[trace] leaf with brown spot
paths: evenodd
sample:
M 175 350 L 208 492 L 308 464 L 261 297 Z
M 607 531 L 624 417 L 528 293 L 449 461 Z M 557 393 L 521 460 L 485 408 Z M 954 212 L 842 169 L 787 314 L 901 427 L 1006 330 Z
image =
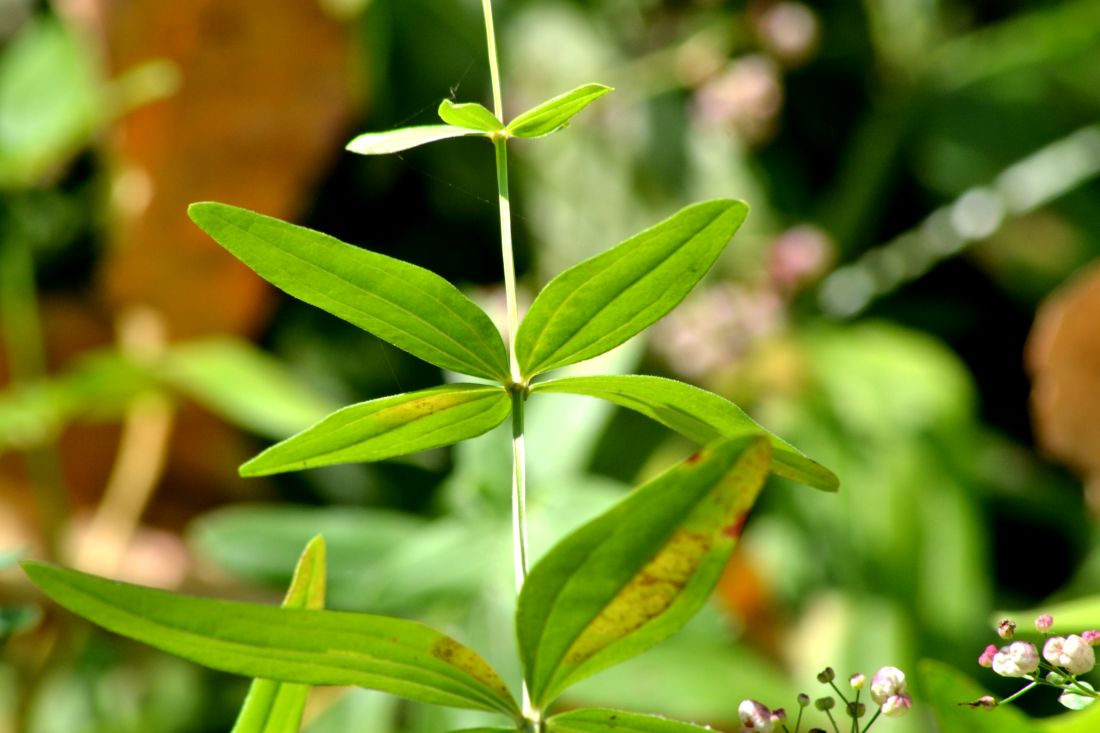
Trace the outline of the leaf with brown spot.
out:
M 771 463 L 771 446 L 764 435 L 713 442 L 698 455 L 641 487 L 609 511 L 567 537 L 533 568 L 523 589 L 517 611 L 517 628 L 525 675 L 534 704 L 542 709 L 572 683 L 638 654 L 677 631 L 700 609 L 712 592 L 737 541 L 738 531 L 765 479 Z
M 501 713 L 513 720 L 521 718 L 515 702 L 497 672 L 484 659 L 434 629 L 412 621 L 378 615 L 297 608 L 283 608 L 194 597 L 109 580 L 47 564 L 27 562 L 22 567 L 33 583 L 57 603 L 109 630 L 211 668 L 235 674 L 309 685 L 351 685 L 382 691 L 418 702 Z M 441 658 L 436 652 L 444 647 L 450 650 L 448 659 Z

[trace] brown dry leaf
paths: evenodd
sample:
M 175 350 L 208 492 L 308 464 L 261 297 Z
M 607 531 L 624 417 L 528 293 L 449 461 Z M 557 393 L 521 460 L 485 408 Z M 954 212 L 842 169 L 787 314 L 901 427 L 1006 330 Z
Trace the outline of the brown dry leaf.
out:
M 195 227 L 185 214 L 188 203 L 215 199 L 283 218 L 294 218 L 304 207 L 321 172 L 340 153 L 352 106 L 348 29 L 324 14 L 318 0 L 192 0 L 180 3 L 155 0 L 72 2 L 73 13 L 99 27 L 114 75 L 154 58 L 174 62 L 182 80 L 175 94 L 130 113 L 116 125 L 107 146 L 114 166 L 112 248 L 101 273 L 107 299 L 116 312 L 133 305 L 149 306 L 163 315 L 172 340 L 224 332 L 255 333 L 267 316 L 270 288 Z
M 1032 399 L 1033 421 L 1038 441 L 1043 450 L 1085 476 L 1091 486 L 1100 491 L 1100 261 L 1085 269 L 1046 299 L 1040 309 L 1027 344 L 1027 364 L 1033 380 Z M 1089 496 L 1093 507 L 1100 507 L 1100 496 Z

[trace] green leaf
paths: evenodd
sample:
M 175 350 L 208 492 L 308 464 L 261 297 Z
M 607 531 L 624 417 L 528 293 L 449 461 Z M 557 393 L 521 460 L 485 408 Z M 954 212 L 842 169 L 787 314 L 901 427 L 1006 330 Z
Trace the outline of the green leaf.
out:
M 554 716 L 547 720 L 547 733 L 707 733 L 714 729 L 672 720 L 658 716 L 637 714 L 608 709 L 593 709 L 577 710 Z
M 1085 709 L 1096 702 L 1096 697 L 1091 695 L 1078 694 L 1070 691 L 1065 691 L 1059 696 L 1058 701 L 1061 705 L 1071 710 L 1078 711 Z M 1075 684 L 1094 693 L 1095 689 L 1087 682 L 1078 680 Z
M 539 392 L 581 394 L 599 398 L 643 414 L 703 445 L 718 439 L 754 434 L 766 434 L 773 447 L 772 471 L 778 475 L 827 491 L 836 491 L 840 482 L 834 474 L 755 422 L 737 405 L 714 393 L 674 380 L 651 376 L 632 375 L 565 378 L 535 384 L 530 391 Z
M 310 685 L 352 685 L 377 690 L 425 703 L 499 712 L 518 720 L 516 705 L 498 674 L 476 653 L 451 638 L 421 624 L 398 618 L 322 610 L 292 609 L 192 597 L 113 581 L 43 563 L 25 562 L 22 567 L 33 582 L 57 603 L 109 630 L 217 670 L 242 675 Z
M 53 18 L 33 21 L 13 39 L 0 58 L 0 188 L 32 185 L 80 149 L 103 120 L 104 100 L 97 85 L 95 56 L 78 35 Z
M 242 476 L 258 476 L 342 463 L 375 461 L 446 445 L 480 435 L 500 424 L 511 412 L 511 398 L 502 387 L 470 384 L 454 384 L 383 398 L 345 407 L 304 431 L 266 450 L 242 466 L 240 470 Z
M 523 377 L 528 378 L 545 371 L 588 359 L 616 347 L 649 326 L 673 309 L 702 278 L 745 219 L 748 209 L 742 201 L 715 200 L 689 206 L 670 218 L 612 248 L 561 273 L 540 292 L 518 330 L 515 347 Z
M 282 438 L 299 431 L 322 418 L 337 407 L 307 388 L 291 374 L 281 362 L 247 342 L 230 337 L 172 345 L 159 366 L 158 375 L 175 388 L 193 398 L 218 415 L 241 427 L 272 438 Z
M 704 604 L 718 580 L 767 473 L 771 458 L 770 444 L 761 436 L 716 442 L 634 492 L 624 500 L 559 543 L 531 570 L 517 605 L 517 631 L 521 656 L 533 703 L 542 709 L 570 684 L 639 653 L 679 630 Z
M 457 127 L 492 133 L 503 129 L 504 125 L 492 112 L 479 103 L 467 103 L 455 104 L 450 100 L 444 99 L 438 109 L 438 115 L 446 124 Z
M 1090 705 L 1086 709 L 1044 718 L 1035 722 L 1040 729 L 1049 733 L 1094 733 L 1100 729 L 1100 705 Z
M 1003 705 L 990 710 L 974 709 L 964 704 L 975 701 L 989 693 L 971 678 L 946 664 L 935 660 L 921 660 L 919 667 L 923 703 L 930 705 L 941 733 L 1038 733 L 1038 726 L 1013 705 Z
M 309 692 L 309 686 L 263 679 L 253 681 L 232 733 L 298 733 Z M 309 542 L 299 560 L 289 589 L 283 603 L 283 608 L 310 609 L 320 609 L 324 607 L 326 572 L 326 547 L 322 538 L 318 535 Z
M 426 125 L 398 129 L 384 132 L 366 133 L 357 136 L 347 144 L 346 149 L 351 152 L 366 155 L 375 155 L 395 153 L 437 141 L 464 136 L 484 136 L 485 132 L 478 129 L 470 129 L 448 125 Z
M 614 89 L 605 85 L 590 83 L 553 98 L 515 117 L 508 125 L 506 129 L 510 137 L 537 138 L 551 134 L 566 126 L 571 118 L 597 99 Z
M 453 733 L 515 733 L 520 732 L 524 729 L 512 727 L 480 727 L 482 728 L 464 729 L 450 732 Z
M 449 282 L 425 269 L 389 257 L 351 246 L 327 235 L 243 209 L 216 203 L 200 203 L 189 206 L 190 217 L 207 233 L 256 272 L 291 295 L 323 309 L 423 359 L 444 368 L 497 381 L 509 380 L 508 355 L 498 331 L 486 314 Z

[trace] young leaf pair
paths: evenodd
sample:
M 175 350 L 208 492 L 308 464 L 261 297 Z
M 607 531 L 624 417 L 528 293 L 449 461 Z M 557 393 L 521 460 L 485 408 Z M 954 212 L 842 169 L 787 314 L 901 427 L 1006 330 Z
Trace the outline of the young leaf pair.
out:
M 518 116 L 506 125 L 488 109 L 477 103 L 456 104 L 448 100 L 442 101 L 437 113 L 445 124 L 417 126 L 382 132 L 361 134 L 347 145 L 348 151 L 366 155 L 387 154 L 399 152 L 436 141 L 465 136 L 537 138 L 551 134 L 567 126 L 570 119 L 598 98 L 611 91 L 610 87 L 595 83 L 584 85 L 545 102 Z
M 343 408 L 308 429 L 268 449 L 241 467 L 242 475 L 257 476 L 353 461 L 375 461 L 446 445 L 480 435 L 506 420 L 513 408 L 509 392 L 516 388 L 510 375 L 506 347 L 488 315 L 450 283 L 426 269 L 344 243 L 333 237 L 242 209 L 218 203 L 200 203 L 189 208 L 195 222 L 234 255 L 278 287 L 442 368 L 496 382 L 500 386 L 460 383 L 379 399 Z M 663 222 L 558 275 L 540 292 L 518 329 L 515 347 L 524 390 L 535 375 L 599 355 L 628 340 L 670 311 L 706 273 L 745 218 L 748 209 L 739 201 L 717 200 L 689 206 Z M 635 409 L 703 444 L 722 436 L 768 433 L 776 452 L 776 473 L 824 490 L 836 489 L 836 476 L 782 440 L 764 430 L 735 405 L 718 396 L 678 382 L 650 377 L 592 377 L 547 381 L 530 386 L 530 391 L 586 394 Z
M 759 435 L 720 440 L 632 493 L 616 506 L 566 538 L 533 568 L 518 602 L 516 628 L 524 674 L 535 710 L 544 711 L 573 683 L 638 654 L 677 631 L 710 596 L 772 462 L 770 442 Z M 108 629 L 216 669 L 269 680 L 255 682 L 234 733 L 280 733 L 297 729 L 306 685 L 358 685 L 421 702 L 501 713 L 515 726 L 504 730 L 523 730 L 524 717 L 501 678 L 483 658 L 455 640 L 415 622 L 381 616 L 323 611 L 324 546 L 315 539 L 305 551 L 283 608 L 197 598 L 116 582 L 44 564 L 28 563 L 23 566 L 33 581 L 58 603 Z M 611 711 L 592 710 L 548 717 L 545 730 L 586 732 L 612 728 L 630 731 L 691 731 L 700 729 L 660 719 Z

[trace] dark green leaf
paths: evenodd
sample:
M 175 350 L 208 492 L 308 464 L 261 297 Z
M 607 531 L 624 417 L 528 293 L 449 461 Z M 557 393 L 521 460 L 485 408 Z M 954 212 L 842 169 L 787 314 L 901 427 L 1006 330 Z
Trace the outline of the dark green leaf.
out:
M 700 609 L 714 588 L 772 461 L 770 445 L 761 435 L 717 442 L 635 491 L 619 504 L 561 541 L 532 570 L 521 593 L 517 611 L 517 629 L 521 656 L 533 702 L 542 709 L 573 682 L 635 655 L 676 632 Z
M 747 205 L 736 200 L 716 200 L 689 206 L 668 219 L 612 248 L 561 273 L 540 292 L 519 328 L 514 348 L 525 379 L 545 371 L 587 359 L 612 349 L 637 334 L 672 310 L 705 274 L 747 216 Z
M 185 343 L 172 346 L 162 360 L 158 374 L 172 386 L 193 398 L 218 415 L 241 427 L 272 438 L 282 438 L 294 433 L 319 420 L 337 407 L 308 389 L 290 373 L 282 363 L 244 340 L 225 338 Z
M 343 408 L 306 430 L 266 450 L 240 467 L 243 476 L 259 476 L 339 463 L 375 461 L 446 445 L 479 435 L 500 424 L 511 412 L 511 398 L 502 387 L 467 384 L 454 384 L 375 400 Z
M 484 136 L 484 131 L 477 129 L 470 129 L 448 125 L 425 125 L 405 128 L 383 132 L 361 134 L 347 144 L 346 149 L 351 152 L 366 155 L 374 155 L 395 153 L 436 141 L 465 136 Z
M 755 422 L 737 405 L 714 393 L 674 380 L 650 376 L 631 375 L 566 378 L 539 383 L 532 386 L 532 392 L 570 393 L 596 397 L 639 412 L 703 445 L 718 439 L 754 434 L 766 434 L 773 447 L 773 473 L 827 491 L 835 491 L 840 483 L 834 474 Z
M 506 127 L 508 134 L 515 137 L 532 138 L 546 136 L 566 126 L 570 119 L 601 96 L 610 92 L 613 88 L 600 84 L 590 83 L 553 98 L 515 117 Z
M 207 233 L 264 278 L 294 296 L 342 318 L 423 359 L 444 368 L 497 381 L 509 380 L 508 358 L 501 336 L 487 315 L 450 283 L 429 271 L 389 257 L 351 246 L 324 234 L 243 209 L 216 203 L 200 203 L 189 206 L 190 217 Z
M 246 676 L 313 685 L 349 685 L 375 689 L 425 703 L 500 712 L 518 720 L 516 705 L 496 672 L 480 656 L 451 638 L 418 623 L 390 617 L 319 610 L 290 609 L 193 597 L 112 581 L 42 563 L 27 563 L 22 567 L 35 584 L 58 603 L 105 628 L 214 669 Z
M 447 124 L 461 128 L 477 130 L 492 133 L 503 129 L 504 125 L 495 115 L 481 104 L 473 103 L 456 104 L 449 100 L 443 100 L 438 109 L 438 115 Z
M 547 733 L 707 733 L 713 729 L 672 720 L 657 716 L 637 714 L 607 709 L 581 709 L 551 717 L 547 722 Z
M 310 686 L 263 679 L 253 681 L 232 733 L 298 733 Z M 324 607 L 326 576 L 326 543 L 317 535 L 306 547 L 297 565 L 292 582 L 283 603 L 283 608 L 320 609 Z
M 21 606 L 0 606 L 0 644 L 9 637 L 21 632 L 29 630 L 38 624 L 41 617 L 41 612 L 37 607 L 33 606 L 19 605 Z
M 1038 733 L 1039 729 L 1026 715 L 1012 705 L 1000 706 L 992 710 L 974 709 L 964 705 L 989 693 L 968 676 L 948 665 L 934 660 L 922 660 L 919 667 L 923 701 L 930 706 L 942 733 Z

